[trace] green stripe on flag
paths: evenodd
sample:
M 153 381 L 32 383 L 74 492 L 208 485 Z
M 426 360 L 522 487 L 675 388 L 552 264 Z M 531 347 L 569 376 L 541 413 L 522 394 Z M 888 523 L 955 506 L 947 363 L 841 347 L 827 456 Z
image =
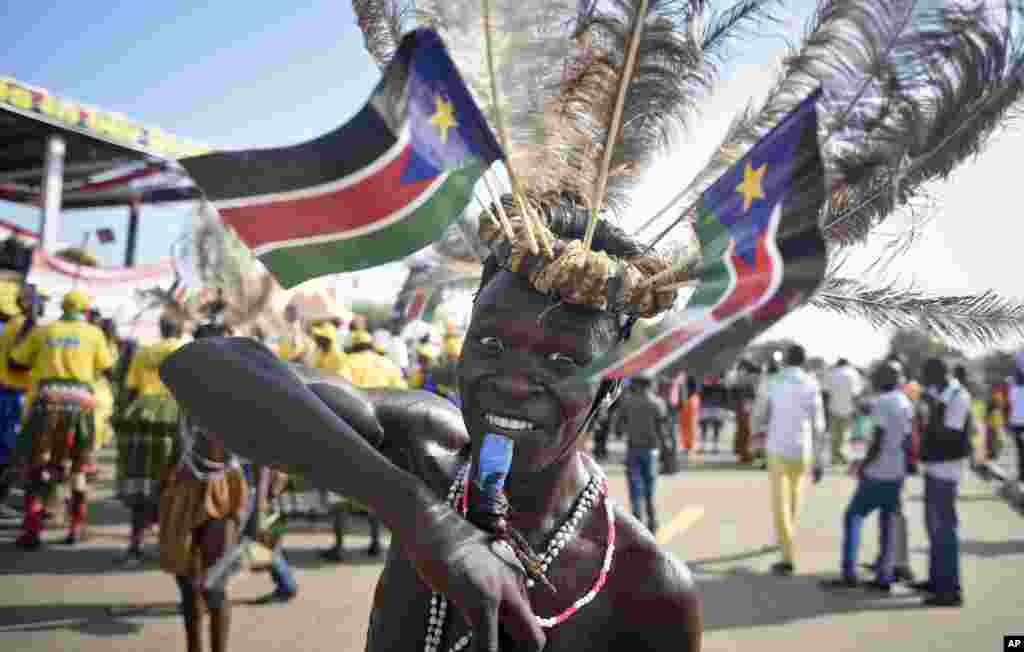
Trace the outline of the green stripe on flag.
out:
M 288 289 L 312 278 L 374 267 L 398 260 L 439 240 L 450 223 L 461 214 L 470 200 L 475 184 L 486 169 L 484 163 L 477 161 L 451 173 L 424 204 L 403 219 L 371 233 L 351 238 L 285 247 L 264 254 L 258 257 L 284 288 Z

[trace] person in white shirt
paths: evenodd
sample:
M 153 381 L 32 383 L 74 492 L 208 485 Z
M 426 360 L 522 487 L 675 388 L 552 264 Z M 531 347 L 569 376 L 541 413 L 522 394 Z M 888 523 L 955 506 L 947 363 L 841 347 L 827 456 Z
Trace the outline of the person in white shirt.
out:
M 963 601 L 960 580 L 960 558 L 956 502 L 959 483 L 963 476 L 970 450 L 969 435 L 971 424 L 971 398 L 966 388 L 950 375 L 947 364 L 942 359 L 932 358 L 925 362 L 922 375 L 927 391 L 925 398 L 928 409 L 928 420 L 922 437 L 921 459 L 924 464 L 926 527 L 929 539 L 929 579 L 912 586 L 930 595 L 924 602 L 930 606 L 961 606 Z
M 880 364 L 873 373 L 874 386 L 881 393 L 872 403 L 873 441 L 864 460 L 854 468 L 861 479 L 844 515 L 844 529 L 840 578 L 823 582 L 825 589 L 843 589 L 863 587 L 888 593 L 897 578 L 895 570 L 896 550 L 900 543 L 894 533 L 895 517 L 900 511 L 900 497 L 907 470 L 907 453 L 913 428 L 914 406 L 903 390 L 902 366 L 888 360 Z M 876 565 L 876 580 L 862 583 L 855 572 L 863 520 L 876 509 L 880 510 L 880 560 Z
M 825 390 L 829 396 L 829 406 L 831 437 L 831 463 L 836 464 L 845 464 L 847 460 L 843 454 L 842 449 L 851 426 L 856 410 L 856 400 L 863 390 L 863 385 L 860 375 L 846 359 L 840 358 L 825 379 Z
M 803 347 L 794 344 L 786 353 L 785 367 L 760 394 L 754 409 L 753 420 L 755 424 L 763 425 L 767 432 L 766 450 L 771 482 L 771 500 L 775 521 L 777 539 L 782 551 L 782 560 L 772 566 L 772 572 L 781 575 L 791 575 L 795 569 L 794 533 L 807 475 L 813 464 L 813 481 L 818 484 L 822 476 L 822 437 L 825 430 L 824 410 L 819 383 L 802 368 L 807 358 Z
M 1018 459 L 1018 474 L 1017 478 L 1018 482 L 1024 482 L 1024 351 L 1016 356 L 1016 367 L 1014 377 L 1010 379 L 1009 387 L 1006 423 L 1014 436 Z

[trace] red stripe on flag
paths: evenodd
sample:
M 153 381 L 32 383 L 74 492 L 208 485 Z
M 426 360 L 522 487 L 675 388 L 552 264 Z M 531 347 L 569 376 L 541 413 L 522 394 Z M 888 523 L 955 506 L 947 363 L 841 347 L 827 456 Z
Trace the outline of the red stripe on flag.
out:
M 267 204 L 218 209 L 222 218 L 235 229 L 241 239 L 253 248 L 276 242 L 342 233 L 370 225 L 387 217 L 416 200 L 437 178 L 409 184 L 402 184 L 401 177 L 413 152 L 410 144 L 398 157 L 378 172 L 355 184 L 331 193 L 301 199 L 285 200 Z
M 712 315 L 717 320 L 723 321 L 758 303 L 771 288 L 773 272 L 775 262 L 767 245 L 767 237 L 762 237 L 757 244 L 754 265 L 750 265 L 742 258 L 734 254 L 731 259 L 737 277 L 735 286 L 726 300 L 713 309 Z
M 425 290 L 421 288 L 416 290 L 414 295 L 410 301 L 406 308 L 406 319 L 413 321 L 418 319 L 423 313 L 427 302 L 426 300 L 427 294 Z
M 612 371 L 605 377 L 611 379 L 624 378 L 636 375 L 653 366 L 695 337 L 707 330 L 707 323 L 704 319 L 682 325 L 653 343 L 648 347 L 625 359 L 620 366 Z
M 710 317 L 717 322 L 723 322 L 750 308 L 760 302 L 771 288 L 775 260 L 768 248 L 767 235 L 758 242 L 753 266 L 734 254 L 732 260 L 737 277 L 735 285 L 727 298 L 713 310 Z M 702 319 L 691 323 L 681 325 L 646 348 L 627 358 L 616 368 L 608 374 L 606 378 L 623 378 L 636 375 L 654 366 L 686 345 L 690 340 L 703 334 L 713 325 Z

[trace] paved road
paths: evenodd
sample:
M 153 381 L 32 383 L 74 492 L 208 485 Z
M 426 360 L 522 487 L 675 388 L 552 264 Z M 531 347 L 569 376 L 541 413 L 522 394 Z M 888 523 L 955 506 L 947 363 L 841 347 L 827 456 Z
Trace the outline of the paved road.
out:
M 902 592 L 886 598 L 822 593 L 816 581 L 837 571 L 841 515 L 855 483 L 836 470 L 808 494 L 799 535 L 798 576 L 782 579 L 767 574 L 775 559 L 765 472 L 736 468 L 723 456 L 692 465 L 678 475 L 660 478 L 658 500 L 667 548 L 690 563 L 703 595 L 706 622 L 705 651 L 869 650 L 873 652 L 976 651 L 999 650 L 1005 633 L 1024 633 L 1024 603 L 1020 578 L 1024 577 L 1024 520 L 995 495 L 994 488 L 972 477 L 964 483 L 960 503 L 966 607 L 960 610 L 922 608 L 917 597 Z M 110 500 L 101 500 L 95 511 L 94 539 L 72 551 L 54 545 L 38 553 L 20 553 L 11 546 L 15 522 L 0 520 L 0 649 L 30 652 L 62 649 L 96 652 L 183 651 L 183 634 L 175 610 L 176 590 L 171 579 L 152 566 L 135 571 L 120 570 L 112 562 L 127 540 L 126 512 Z M 325 531 L 290 534 L 287 547 L 301 583 L 301 596 L 289 605 L 265 606 L 246 604 L 272 588 L 266 575 L 239 576 L 231 585 L 231 597 L 243 604 L 234 611 L 235 649 L 258 652 L 282 649 L 352 652 L 363 649 L 368 607 L 381 562 L 361 557 L 343 566 L 321 565 L 314 552 L 331 541 Z M 926 570 L 926 541 L 923 525 L 920 479 L 913 479 L 906 493 L 913 567 L 920 574 Z M 608 466 L 614 498 L 627 500 L 619 446 Z M 874 518 L 866 528 L 863 558 L 872 559 L 876 552 Z M 354 534 L 350 546 L 365 547 L 366 537 Z M 421 627 L 422 616 L 410 613 L 410 627 Z

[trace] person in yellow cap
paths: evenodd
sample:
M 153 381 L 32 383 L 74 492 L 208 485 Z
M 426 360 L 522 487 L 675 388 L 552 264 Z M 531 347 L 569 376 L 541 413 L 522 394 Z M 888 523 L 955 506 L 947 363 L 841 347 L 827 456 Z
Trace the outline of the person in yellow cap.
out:
M 365 320 L 352 320 L 356 326 L 351 335 L 351 346 L 345 357 L 340 375 L 354 385 L 363 388 L 381 388 L 408 389 L 401 369 L 391 360 L 375 350 L 373 338 L 365 327 Z M 333 506 L 335 543 L 333 547 L 320 551 L 320 556 L 328 561 L 340 562 L 345 559 L 343 543 L 349 512 L 364 512 L 369 520 L 371 542 L 367 552 L 371 556 L 380 555 L 380 528 L 378 519 L 362 505 L 348 499 L 334 496 L 339 501 Z
M 7 360 L 12 347 L 35 327 L 35 316 L 32 285 L 21 288 L 14 286 L 0 296 L 0 376 L 0 509 L 7 498 L 13 478 L 13 460 L 22 414 L 24 395 L 28 387 L 28 373 L 9 370 Z
M 372 336 L 365 330 L 356 330 L 352 333 L 351 346 L 346 356 L 344 365 L 340 375 L 353 384 L 362 388 L 381 388 L 408 389 L 401 369 L 389 358 L 376 351 Z
M 128 393 L 125 410 L 114 419 L 118 439 L 117 478 L 117 496 L 132 513 L 130 543 L 122 561 L 127 565 L 138 565 L 142 560 L 141 546 L 146 528 L 157 520 L 157 508 L 160 497 L 160 481 L 174 461 L 171 454 L 174 444 L 178 421 L 178 406 L 160 379 L 158 372 L 163 360 L 183 345 L 181 321 L 165 314 L 159 321 L 161 340 L 143 348 L 133 356 L 125 381 L 125 388 Z
M 79 539 L 87 512 L 86 481 L 85 471 L 92 459 L 95 431 L 94 408 L 94 384 L 104 374 L 109 374 L 114 361 L 103 331 L 85 321 L 84 314 L 91 306 L 91 296 L 80 290 L 71 290 L 62 301 L 62 316 L 59 320 L 38 328 L 12 350 L 9 358 L 11 367 L 30 370 L 36 392 L 25 425 L 24 447 L 18 454 L 29 463 L 29 479 L 25 493 L 25 512 L 21 534 L 16 542 L 22 549 L 37 549 L 41 543 L 44 500 L 54 487 L 71 475 L 70 525 L 65 544 L 75 544 Z
M 430 377 L 430 373 L 437 361 L 439 353 L 436 347 L 432 346 L 429 342 L 429 338 L 425 338 L 417 346 L 415 350 L 416 355 L 417 365 L 411 376 L 409 384 L 412 389 L 421 389 L 436 393 L 436 389 Z
M 295 304 L 289 304 L 284 311 L 284 318 L 288 326 L 288 332 L 278 342 L 275 353 L 284 361 L 301 364 L 308 364 L 315 351 L 315 347 L 309 336 L 304 330 L 299 309 Z
M 335 375 L 342 375 L 347 356 L 340 349 L 337 343 L 337 329 L 329 322 L 314 325 L 311 330 L 311 334 L 316 344 L 316 349 L 312 357 L 312 366 L 317 369 Z

